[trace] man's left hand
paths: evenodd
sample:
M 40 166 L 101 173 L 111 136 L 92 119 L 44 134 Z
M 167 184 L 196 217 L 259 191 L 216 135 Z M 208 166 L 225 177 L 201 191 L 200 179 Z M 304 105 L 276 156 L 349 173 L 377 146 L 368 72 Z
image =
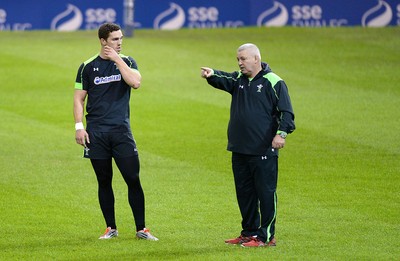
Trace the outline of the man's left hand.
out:
M 285 139 L 283 138 L 279 135 L 275 135 L 275 136 L 272 142 L 272 147 L 276 149 L 282 149 L 284 147 L 285 143 Z

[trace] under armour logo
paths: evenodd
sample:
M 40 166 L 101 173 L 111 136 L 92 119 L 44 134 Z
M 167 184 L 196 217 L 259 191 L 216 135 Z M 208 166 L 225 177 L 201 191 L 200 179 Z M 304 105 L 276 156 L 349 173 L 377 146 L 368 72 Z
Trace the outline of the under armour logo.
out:
M 257 92 L 261 92 L 261 89 L 264 87 L 262 86 L 264 85 L 261 84 L 257 85 L 257 87 L 258 88 Z
M 242 89 L 245 87 L 243 85 L 239 85 L 239 88 Z
M 266 160 L 267 158 L 267 156 L 261 156 L 262 161 L 263 160 Z
M 99 68 L 93 68 L 93 71 L 99 71 Z

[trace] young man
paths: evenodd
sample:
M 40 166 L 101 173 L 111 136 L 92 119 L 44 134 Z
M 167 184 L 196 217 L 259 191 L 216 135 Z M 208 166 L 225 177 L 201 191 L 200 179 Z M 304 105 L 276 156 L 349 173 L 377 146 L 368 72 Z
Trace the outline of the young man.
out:
M 113 170 L 112 165 L 113 158 L 128 187 L 128 199 L 134 218 L 136 226 L 136 238 L 158 241 L 145 226 L 145 200 L 139 176 L 140 165 L 136 144 L 131 131 L 129 102 L 131 92 L 131 88 L 136 89 L 140 87 L 141 77 L 135 60 L 131 57 L 120 54 L 123 36 L 121 29 L 117 24 L 107 23 L 100 26 L 98 30 L 99 41 L 101 46 L 100 53 L 87 60 L 79 67 L 75 83 L 74 104 L 74 112 L 76 135 L 76 142 L 84 147 L 84 157 L 90 160 L 98 181 L 98 196 L 100 205 L 107 227 L 105 233 L 98 239 L 108 239 L 118 236 L 117 228 L 115 219 L 114 196 L 112 185 Z M 85 99 L 86 101 L 86 131 L 83 124 L 83 118 Z
M 267 64 L 261 62 L 261 56 L 258 47 L 253 44 L 244 44 L 237 49 L 237 59 L 240 71 L 229 73 L 205 67 L 201 67 L 201 76 L 206 79 L 209 84 L 218 89 L 226 91 L 232 95 L 228 133 L 228 144 L 227 149 L 232 152 L 232 166 L 238 203 L 242 218 L 242 230 L 239 237 L 224 241 L 228 244 L 239 244 L 244 247 L 276 246 L 275 231 L 275 226 L 277 203 L 276 191 L 278 175 L 278 150 L 284 147 L 287 134 L 293 132 L 295 128 L 293 110 L 286 85 L 280 77 L 273 73 Z

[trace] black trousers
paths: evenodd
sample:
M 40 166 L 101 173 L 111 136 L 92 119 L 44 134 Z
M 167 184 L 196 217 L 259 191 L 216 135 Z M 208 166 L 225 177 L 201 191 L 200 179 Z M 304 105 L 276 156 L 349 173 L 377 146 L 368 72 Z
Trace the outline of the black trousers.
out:
M 145 226 L 145 199 L 139 176 L 140 167 L 138 155 L 124 158 L 114 158 L 115 162 L 123 177 L 123 178 L 127 185 L 128 189 L 128 199 L 134 218 L 136 226 L 136 230 L 142 230 Z M 112 163 L 112 158 L 107 159 L 91 159 L 92 165 L 97 177 L 98 185 L 98 196 L 100 205 L 107 227 L 116 228 L 115 211 L 114 205 L 115 201 L 112 185 L 113 172 Z
M 277 209 L 277 197 L 276 193 L 278 173 L 278 156 L 260 156 L 246 155 L 232 152 L 232 168 L 234 177 L 237 199 L 242 218 L 242 230 L 241 234 L 245 236 L 256 236 L 264 242 L 267 242 L 273 238 L 275 234 L 275 225 Z

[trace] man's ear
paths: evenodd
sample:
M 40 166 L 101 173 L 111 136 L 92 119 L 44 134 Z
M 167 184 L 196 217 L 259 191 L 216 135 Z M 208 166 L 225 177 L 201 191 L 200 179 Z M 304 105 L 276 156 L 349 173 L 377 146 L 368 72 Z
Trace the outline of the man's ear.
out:
M 107 41 L 103 38 L 102 39 L 101 37 L 100 42 L 102 46 L 106 46 L 107 45 Z

